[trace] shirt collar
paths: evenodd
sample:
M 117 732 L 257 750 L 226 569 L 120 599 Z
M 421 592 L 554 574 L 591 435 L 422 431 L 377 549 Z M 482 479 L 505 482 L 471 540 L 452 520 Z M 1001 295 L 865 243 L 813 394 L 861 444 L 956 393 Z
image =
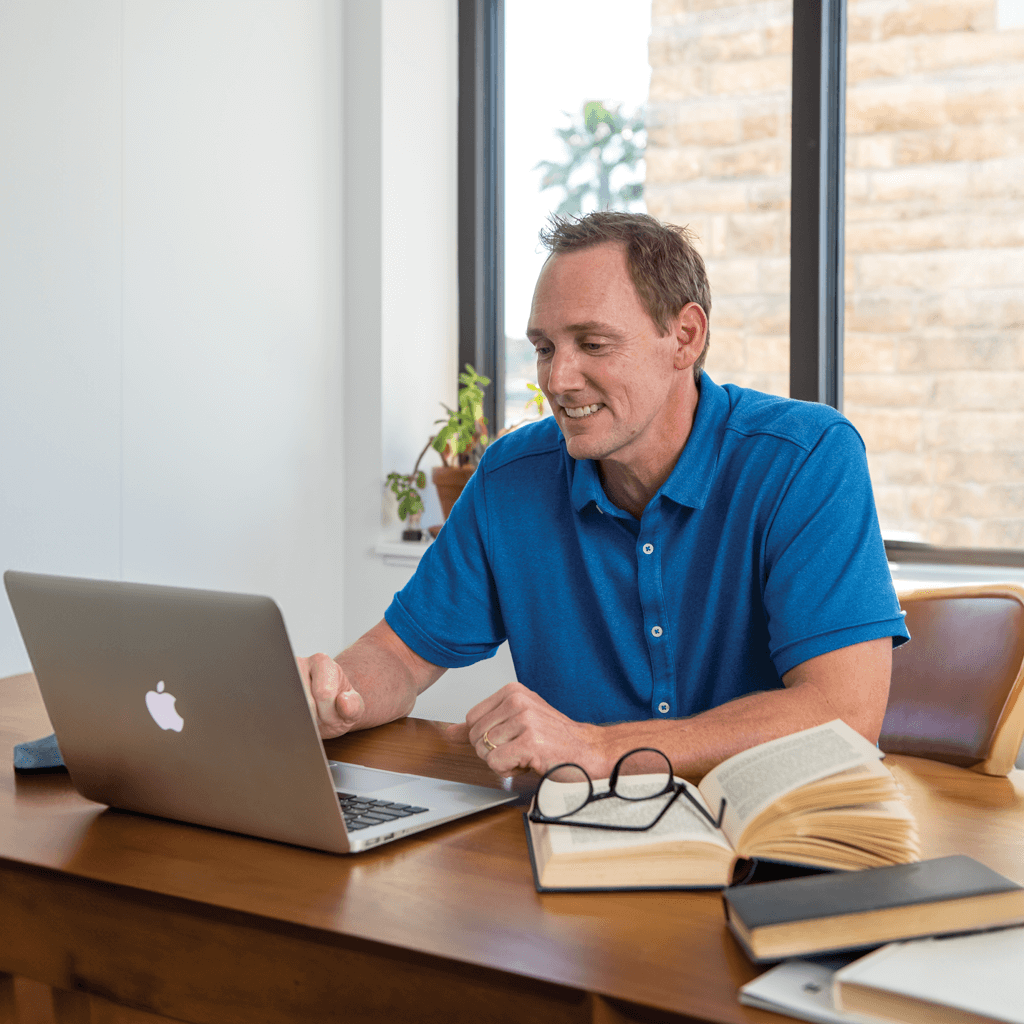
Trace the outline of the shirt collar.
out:
M 680 505 L 698 509 L 703 508 L 711 489 L 729 409 L 729 397 L 725 390 L 713 382 L 706 373 L 702 373 L 699 398 L 692 429 L 682 452 L 669 477 L 652 499 L 652 503 L 661 495 Z M 579 512 L 593 501 L 602 512 L 618 515 L 624 514 L 610 502 L 601 485 L 596 462 L 589 460 L 573 460 L 566 452 L 566 457 L 574 462 L 571 496 L 573 507 Z

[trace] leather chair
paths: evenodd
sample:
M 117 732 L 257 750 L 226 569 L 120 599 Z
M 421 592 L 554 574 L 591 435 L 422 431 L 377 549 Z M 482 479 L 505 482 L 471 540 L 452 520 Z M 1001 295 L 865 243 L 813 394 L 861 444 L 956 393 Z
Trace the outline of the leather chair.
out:
M 912 591 L 900 596 L 912 641 L 893 651 L 893 670 L 889 699 L 879 741 L 881 750 L 942 761 L 989 775 L 1008 775 L 1018 757 L 1024 736 L 1024 585 L 993 584 Z

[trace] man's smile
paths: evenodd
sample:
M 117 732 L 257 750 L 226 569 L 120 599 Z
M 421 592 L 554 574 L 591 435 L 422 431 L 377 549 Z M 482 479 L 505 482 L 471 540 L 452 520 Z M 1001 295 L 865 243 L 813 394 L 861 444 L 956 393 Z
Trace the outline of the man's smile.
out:
M 593 414 L 603 407 L 603 403 L 596 403 L 590 405 L 579 407 L 562 407 L 567 416 L 574 419 L 584 418 Z

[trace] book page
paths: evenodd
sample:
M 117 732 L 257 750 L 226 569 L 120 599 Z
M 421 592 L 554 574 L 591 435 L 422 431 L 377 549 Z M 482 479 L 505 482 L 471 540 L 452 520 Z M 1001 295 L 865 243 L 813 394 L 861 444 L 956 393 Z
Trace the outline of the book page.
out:
M 734 846 L 748 823 L 781 796 L 797 788 L 884 755 L 878 748 L 839 719 L 831 722 L 759 745 L 727 759 L 706 775 L 698 786 L 706 802 L 716 814 L 722 798 L 727 800 L 723 831 Z
M 547 826 L 552 851 L 556 853 L 635 847 L 668 842 L 689 841 L 709 842 L 729 850 L 727 840 L 680 794 L 661 820 L 651 829 L 641 832 L 621 832 L 603 829 L 577 828 L 560 824 Z M 611 797 L 596 801 L 563 820 L 568 821 L 590 821 L 618 825 L 643 825 L 654 819 L 672 796 L 667 794 L 653 799 L 633 801 Z M 586 783 L 553 784 L 564 788 L 563 806 L 570 806 L 579 800 L 579 793 L 586 791 Z M 622 777 L 618 783 L 618 791 L 629 791 L 631 777 Z M 687 783 L 682 783 L 702 805 L 700 793 Z M 595 792 L 607 791 L 605 780 L 595 784 Z
M 840 869 L 860 868 L 913 862 L 920 859 L 920 846 L 913 814 L 902 799 L 850 806 L 824 807 L 800 814 L 796 819 L 789 816 L 775 817 L 770 811 L 748 825 L 741 839 L 737 853 L 743 857 L 757 857 Z

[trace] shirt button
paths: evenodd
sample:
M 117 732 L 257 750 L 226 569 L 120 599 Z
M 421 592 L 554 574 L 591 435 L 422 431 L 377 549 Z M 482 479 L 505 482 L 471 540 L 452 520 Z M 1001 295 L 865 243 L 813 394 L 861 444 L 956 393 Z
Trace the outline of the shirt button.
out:
M 662 701 L 658 706 L 658 711 L 663 714 L 667 714 L 670 710 L 670 705 L 666 702 Z
M 654 548 L 652 544 L 648 543 L 643 546 L 643 553 L 649 555 L 653 553 Z
M 661 636 L 663 632 L 662 628 L 659 626 L 654 626 L 651 630 L 651 635 L 657 638 Z

